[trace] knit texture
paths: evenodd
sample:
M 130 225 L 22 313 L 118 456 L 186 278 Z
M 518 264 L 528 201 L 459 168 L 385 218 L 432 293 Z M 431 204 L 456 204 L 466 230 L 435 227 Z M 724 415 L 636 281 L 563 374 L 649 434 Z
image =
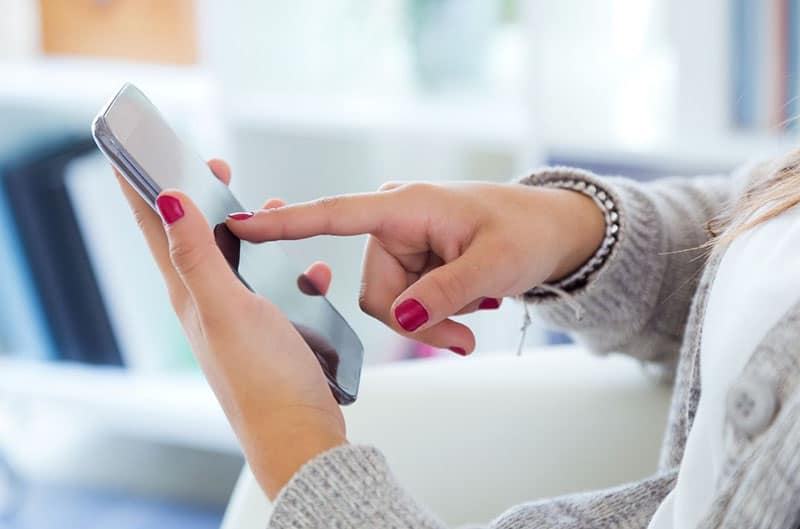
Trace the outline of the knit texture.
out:
M 500 529 L 644 529 L 667 494 L 672 490 L 700 395 L 699 348 L 707 298 L 719 261 L 698 248 L 709 239 L 708 223 L 732 202 L 742 183 L 765 170 L 763 164 L 740 172 L 735 179 L 723 176 L 668 179 L 645 184 L 619 178 L 599 178 L 587 172 L 564 168 L 543 169 L 520 181 L 533 186 L 551 179 L 582 179 L 603 189 L 615 201 L 620 215 L 619 239 L 605 263 L 583 287 L 568 294 L 583 307 L 583 317 L 577 320 L 574 309 L 556 296 L 529 296 L 539 317 L 552 326 L 571 332 L 594 353 L 625 352 L 658 370 L 663 378 L 674 379 L 675 387 L 657 476 L 609 490 L 573 495 L 520 505 L 500 515 L 489 527 Z M 800 321 L 800 303 L 791 309 L 763 340 L 745 368 L 745 372 L 770 382 L 780 403 L 778 412 L 768 430 L 755 437 L 737 435 L 733 424 L 725 422 L 727 458 L 712 506 L 700 528 L 797 528 L 800 515 L 800 351 L 796 346 Z M 446 529 L 444 524 L 412 499 L 395 479 L 380 452 L 367 446 L 343 446 L 316 457 L 298 472 L 278 497 L 269 527 L 274 529 L 351 528 L 393 529 L 408 528 Z
M 685 333 L 690 300 L 696 291 L 704 261 L 701 246 L 710 239 L 706 224 L 726 206 L 731 187 L 729 178 L 722 176 L 699 179 L 673 178 L 644 184 L 621 178 L 601 179 L 586 172 L 567 168 L 556 168 L 539 171 L 520 181 L 530 185 L 567 178 L 583 180 L 605 190 L 618 207 L 620 214 L 618 240 L 604 265 L 582 290 L 572 293 L 573 299 L 581 305 L 585 315 L 579 322 L 570 307 L 556 300 L 529 298 L 536 306 L 539 317 L 550 326 L 572 332 L 580 342 L 595 352 L 624 352 L 650 363 L 667 379 L 672 377 L 678 361 L 680 346 Z

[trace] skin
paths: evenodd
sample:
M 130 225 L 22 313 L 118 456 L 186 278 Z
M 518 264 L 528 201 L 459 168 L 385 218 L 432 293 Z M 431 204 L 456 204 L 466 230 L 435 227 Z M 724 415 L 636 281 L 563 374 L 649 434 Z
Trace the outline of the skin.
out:
M 257 242 L 328 235 L 370 234 L 364 256 L 360 304 L 363 310 L 399 333 L 437 347 L 474 351 L 475 337 L 469 328 L 450 317 L 478 310 L 483 300 L 518 295 L 539 284 L 566 276 L 589 259 L 604 240 L 605 218 L 590 198 L 570 191 L 544 189 L 511 184 L 459 183 L 437 185 L 420 183 L 389 183 L 374 193 L 334 197 L 289 206 L 274 198 L 247 220 L 228 220 L 229 229 L 242 239 Z M 297 470 L 316 455 L 347 442 L 343 416 L 329 389 L 317 359 L 289 321 L 271 302 L 250 292 L 235 278 L 217 247 L 210 227 L 190 199 L 177 190 L 166 190 L 159 196 L 178 200 L 184 216 L 167 224 L 116 174 L 164 278 L 174 308 L 202 368 L 239 439 L 254 474 L 267 495 L 273 500 Z M 413 332 L 405 331 L 396 319 L 395 308 L 407 299 L 416 299 L 427 311 L 428 321 Z M 323 263 L 314 263 L 305 274 L 322 294 L 330 287 L 331 269 Z M 214 159 L 208 164 L 217 177 L 228 185 L 232 174 L 226 163 Z
M 254 242 L 305 238 L 323 234 L 344 236 L 369 234 L 363 264 L 360 306 L 366 312 L 401 334 L 440 348 L 459 348 L 468 353 L 475 349 L 475 336 L 468 327 L 451 319 L 452 315 L 475 311 L 483 299 L 520 295 L 536 285 L 566 276 L 587 261 L 603 241 L 605 225 L 603 215 L 590 198 L 576 192 L 509 184 L 473 183 L 431 184 L 426 183 L 388 183 L 377 192 L 325 198 L 311 202 L 257 211 L 249 220 L 228 220 L 230 230 L 242 239 Z M 394 310 L 407 299 L 416 299 L 428 313 L 429 320 L 411 333 L 398 323 Z

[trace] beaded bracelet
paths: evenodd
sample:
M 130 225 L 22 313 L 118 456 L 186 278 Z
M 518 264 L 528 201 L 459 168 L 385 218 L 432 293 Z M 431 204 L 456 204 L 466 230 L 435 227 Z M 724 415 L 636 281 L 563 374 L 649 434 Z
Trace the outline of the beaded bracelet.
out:
M 606 261 L 617 241 L 617 234 L 619 230 L 619 213 L 616 205 L 607 192 L 599 188 L 594 184 L 579 179 L 557 179 L 536 184 L 541 187 L 571 190 L 592 198 L 604 215 L 606 227 L 605 237 L 601 245 L 592 257 L 579 269 L 567 277 L 555 283 L 549 283 L 535 287 L 526 292 L 526 296 L 539 297 L 553 296 L 556 291 L 568 292 L 584 286 L 591 275 L 599 269 Z

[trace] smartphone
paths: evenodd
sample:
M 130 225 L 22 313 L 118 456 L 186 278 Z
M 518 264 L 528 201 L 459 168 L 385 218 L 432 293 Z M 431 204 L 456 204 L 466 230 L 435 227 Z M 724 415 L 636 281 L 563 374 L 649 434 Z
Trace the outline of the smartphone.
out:
M 217 244 L 232 270 L 247 288 L 273 302 L 287 315 L 318 359 L 334 396 L 341 405 L 350 404 L 357 398 L 363 359 L 363 346 L 355 332 L 330 302 L 317 291 L 277 242 L 254 244 L 239 240 L 228 229 L 225 223 L 228 213 L 245 210 L 229 188 L 216 178 L 201 157 L 177 136 L 158 110 L 141 91 L 131 84 L 125 84 L 101 110 L 92 123 L 92 135 L 101 152 L 156 212 L 156 198 L 163 189 L 177 189 L 187 194 L 197 205 L 213 229 Z

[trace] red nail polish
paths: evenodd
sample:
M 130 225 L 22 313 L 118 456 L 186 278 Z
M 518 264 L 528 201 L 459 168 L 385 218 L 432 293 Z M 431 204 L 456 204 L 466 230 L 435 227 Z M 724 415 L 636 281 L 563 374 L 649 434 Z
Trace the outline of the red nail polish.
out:
M 449 348 L 450 350 L 451 351 L 462 356 L 466 356 L 467 355 L 466 350 L 460 347 L 454 346 Z
M 171 224 L 181 219 L 184 215 L 184 211 L 178 198 L 168 195 L 161 195 L 156 199 L 157 206 L 163 219 L 166 224 Z
M 254 212 L 250 211 L 246 212 L 240 212 L 232 213 L 228 214 L 228 218 L 230 218 L 234 220 L 240 221 L 248 219 L 254 216 Z
M 427 311 L 420 302 L 414 299 L 407 299 L 398 305 L 395 310 L 395 317 L 401 327 L 408 332 L 413 332 L 429 320 L 429 316 Z
M 501 306 L 501 301 L 496 298 L 487 297 L 482 300 L 479 305 L 479 310 L 492 310 L 497 309 Z

